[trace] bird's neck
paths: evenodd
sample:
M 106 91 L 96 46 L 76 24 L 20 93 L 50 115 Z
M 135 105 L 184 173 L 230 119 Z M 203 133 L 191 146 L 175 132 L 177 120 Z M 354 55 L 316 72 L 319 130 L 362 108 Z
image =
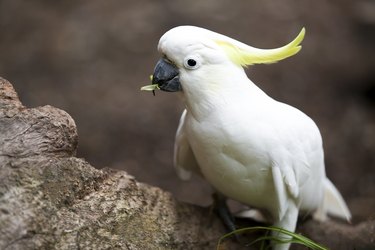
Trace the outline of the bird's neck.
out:
M 241 69 L 233 74 L 216 74 L 215 78 L 205 79 L 200 82 L 196 82 L 187 86 L 183 87 L 183 92 L 181 93 L 181 97 L 185 105 L 188 112 L 192 114 L 195 119 L 199 121 L 203 120 L 211 114 L 215 112 L 219 112 L 223 109 L 234 108 L 241 108 L 241 103 L 252 101 L 256 102 L 260 99 L 267 98 L 269 97 L 251 81 L 248 78 L 245 72 Z

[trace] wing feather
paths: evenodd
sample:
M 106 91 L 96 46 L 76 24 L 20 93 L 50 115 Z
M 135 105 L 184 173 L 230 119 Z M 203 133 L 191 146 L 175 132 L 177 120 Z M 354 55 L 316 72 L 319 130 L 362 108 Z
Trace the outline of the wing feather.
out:
M 191 148 L 187 137 L 185 131 L 185 120 L 187 112 L 188 111 L 184 110 L 181 116 L 180 120 L 176 134 L 174 149 L 174 165 L 176 172 L 180 179 L 185 180 L 190 180 L 192 173 L 200 174 L 200 169 L 193 152 Z

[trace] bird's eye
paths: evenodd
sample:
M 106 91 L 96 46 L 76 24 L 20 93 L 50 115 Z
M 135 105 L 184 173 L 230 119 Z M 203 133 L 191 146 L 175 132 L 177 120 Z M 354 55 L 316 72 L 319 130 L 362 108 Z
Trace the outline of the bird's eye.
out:
M 198 59 L 196 58 L 191 57 L 187 57 L 184 61 L 184 64 L 185 68 L 190 69 L 195 69 L 199 67 Z
M 188 66 L 192 67 L 196 66 L 197 62 L 193 59 L 188 59 L 187 63 L 188 65 Z

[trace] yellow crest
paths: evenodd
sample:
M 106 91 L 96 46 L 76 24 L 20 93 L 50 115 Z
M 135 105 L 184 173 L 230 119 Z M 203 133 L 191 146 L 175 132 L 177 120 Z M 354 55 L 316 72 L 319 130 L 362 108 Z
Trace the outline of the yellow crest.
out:
M 255 64 L 265 64 L 274 63 L 294 55 L 299 52 L 301 48 L 300 44 L 304 38 L 305 32 L 305 28 L 303 28 L 298 35 L 293 41 L 286 45 L 282 47 L 273 49 L 260 49 L 249 46 L 238 46 L 228 41 L 218 40 L 215 41 L 224 51 L 231 60 L 236 64 L 241 66 L 245 66 Z

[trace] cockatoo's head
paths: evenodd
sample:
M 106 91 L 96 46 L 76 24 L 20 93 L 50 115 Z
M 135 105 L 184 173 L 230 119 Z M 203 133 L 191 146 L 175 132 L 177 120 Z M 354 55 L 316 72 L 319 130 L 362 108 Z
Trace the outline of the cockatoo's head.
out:
M 243 67 L 249 65 L 263 63 L 273 63 L 291 56 L 297 53 L 301 48 L 300 43 L 303 39 L 305 31 L 303 28 L 299 35 L 290 43 L 282 47 L 275 49 L 259 49 L 252 47 L 228 37 L 202 28 L 191 26 L 180 26 L 167 31 L 161 38 L 158 45 L 158 50 L 163 56 L 158 62 L 155 68 L 152 81 L 153 85 L 157 85 L 162 90 L 172 92 L 184 90 L 190 84 L 197 83 L 202 84 L 202 80 L 208 81 L 208 76 L 216 75 L 216 78 L 220 77 L 219 72 L 223 74 L 230 72 L 237 71 Z

